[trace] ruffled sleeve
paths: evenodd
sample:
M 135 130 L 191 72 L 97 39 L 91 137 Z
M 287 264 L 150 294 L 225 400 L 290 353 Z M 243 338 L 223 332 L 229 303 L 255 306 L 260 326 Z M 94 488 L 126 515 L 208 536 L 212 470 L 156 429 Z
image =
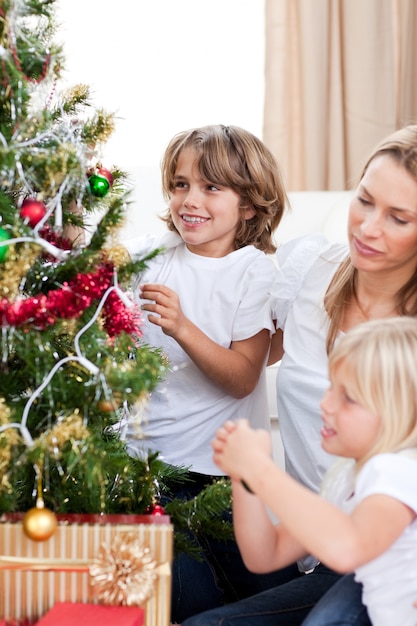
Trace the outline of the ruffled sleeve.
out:
M 322 233 L 316 233 L 305 235 L 290 241 L 281 246 L 276 253 L 278 265 L 278 275 L 273 287 L 271 302 L 273 316 L 277 323 L 278 328 L 283 328 L 290 308 L 301 287 L 308 272 L 318 257 L 333 245 L 327 239 Z

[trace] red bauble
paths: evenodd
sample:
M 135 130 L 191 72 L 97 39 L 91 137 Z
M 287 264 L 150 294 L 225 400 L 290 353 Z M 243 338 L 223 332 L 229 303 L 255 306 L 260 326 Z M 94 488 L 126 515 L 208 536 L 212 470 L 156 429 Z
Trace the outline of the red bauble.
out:
M 165 515 L 165 511 L 163 507 L 159 504 L 149 506 L 146 512 L 153 516 L 161 516 Z
M 98 174 L 106 178 L 111 186 L 113 185 L 114 179 L 112 174 L 110 170 L 103 167 L 99 167 L 97 171 Z
M 26 198 L 23 202 L 21 206 L 20 213 L 21 218 L 29 223 L 29 225 L 33 228 L 42 220 L 45 215 L 47 210 L 45 205 L 41 202 L 33 198 Z

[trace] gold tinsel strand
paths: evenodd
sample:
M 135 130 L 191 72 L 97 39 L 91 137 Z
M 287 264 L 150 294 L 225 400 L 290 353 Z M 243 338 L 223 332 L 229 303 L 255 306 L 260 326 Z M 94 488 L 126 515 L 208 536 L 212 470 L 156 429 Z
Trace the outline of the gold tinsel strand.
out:
M 6 298 L 10 301 L 14 300 L 17 296 L 23 279 L 27 274 L 39 254 L 39 249 L 26 243 L 19 247 L 18 253 L 15 245 L 11 244 L 8 248 L 7 260 L 3 264 L 3 270 L 1 274 L 0 287 L 0 298 Z
M 90 435 L 88 428 L 84 424 L 80 414 L 74 413 L 67 417 L 59 419 L 57 424 L 48 431 L 44 433 L 34 442 L 34 446 L 43 449 L 56 458 L 60 458 L 62 449 L 67 442 L 71 440 L 73 448 L 78 448 L 78 443 L 83 444 Z
M 69 103 L 76 102 L 81 102 L 85 100 L 89 100 L 90 96 L 90 87 L 86 84 L 77 84 L 70 87 L 63 92 L 63 97 L 64 101 Z
M 66 176 L 74 170 L 74 165 L 78 157 L 76 146 L 68 142 L 64 142 L 64 143 L 57 145 L 51 162 L 45 161 L 44 166 L 44 170 L 45 178 L 43 186 L 43 196 L 54 195 Z
M 14 447 L 21 443 L 22 439 L 18 430 L 14 427 L 10 427 L 0 433 L 0 491 L 10 491 L 12 486 L 9 480 L 8 472 L 13 458 L 12 451 L 13 447 Z M 10 423 L 11 412 L 4 398 L 0 398 L 0 425 L 2 426 Z
M 130 257 L 126 247 L 120 244 L 109 247 L 105 251 L 105 256 L 107 260 L 113 263 L 116 268 L 122 267 L 128 263 L 130 259 Z

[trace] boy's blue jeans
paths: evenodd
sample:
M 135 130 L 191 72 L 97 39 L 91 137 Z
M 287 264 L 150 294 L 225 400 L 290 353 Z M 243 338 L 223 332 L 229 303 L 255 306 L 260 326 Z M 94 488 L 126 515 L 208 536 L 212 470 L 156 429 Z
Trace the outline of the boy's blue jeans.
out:
M 243 598 L 257 594 L 272 587 L 276 587 L 294 579 L 298 580 L 302 576 L 295 565 L 265 575 L 253 574 L 244 566 L 236 543 L 232 541 L 223 542 L 212 541 L 202 543 L 205 550 L 205 559 L 202 563 L 186 555 L 181 555 L 174 560 L 172 571 L 172 600 L 171 619 L 173 623 L 184 624 L 187 618 L 216 607 L 223 609 L 236 603 Z
M 343 576 L 321 565 L 308 575 L 300 574 L 296 565 L 265 575 L 255 575 L 248 571 L 242 561 L 235 541 L 223 542 L 211 540 L 203 544 L 206 558 L 202 563 L 186 555 L 181 555 L 173 562 L 172 622 L 190 626 L 371 626 L 366 610 L 361 601 L 362 586 L 354 581 L 353 575 Z M 187 484 L 186 493 L 175 493 L 177 497 L 189 497 L 199 492 L 203 487 L 197 474 L 193 486 Z M 205 484 L 210 477 L 202 477 Z M 225 512 L 225 517 L 229 516 L 231 512 Z
M 319 566 L 313 573 L 232 604 L 208 611 L 184 621 L 182 626 L 372 626 L 361 600 L 362 586 L 354 581 L 353 575 L 340 576 L 324 566 Z
M 180 624 L 189 617 L 216 607 L 222 607 L 226 604 L 232 603 L 301 576 L 295 564 L 271 574 L 260 575 L 254 574 L 245 567 L 235 540 L 227 541 L 222 541 L 200 537 L 193 537 L 203 549 L 205 559 L 201 562 L 185 554 L 181 554 L 174 559 L 172 570 L 172 597 L 171 622 Z M 188 499 L 198 494 L 206 485 L 211 483 L 214 477 L 189 472 L 191 480 L 171 490 L 173 497 Z M 231 511 L 224 511 L 223 517 L 228 520 L 232 519 Z
M 181 626 L 300 626 L 316 603 L 342 576 L 322 565 L 319 565 L 312 574 L 302 575 L 290 581 L 247 598 L 194 616 L 184 621 Z

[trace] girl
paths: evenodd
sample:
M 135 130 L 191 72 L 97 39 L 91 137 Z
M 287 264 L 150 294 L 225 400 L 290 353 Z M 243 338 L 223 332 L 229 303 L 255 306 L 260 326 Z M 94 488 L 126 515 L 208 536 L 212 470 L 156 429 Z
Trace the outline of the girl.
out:
M 363 599 L 373 626 L 416 626 L 417 610 L 413 605 L 416 578 L 414 568 L 417 557 L 417 381 L 415 374 L 417 363 L 417 320 L 406 317 L 394 317 L 390 319 L 369 321 L 354 327 L 334 346 L 329 358 L 330 387 L 321 400 L 321 444 L 326 453 L 350 459 L 341 464 L 340 459 L 326 475 L 322 488 L 322 497 L 303 486 L 277 467 L 272 461 L 270 435 L 264 431 L 251 429 L 247 421 L 227 422 L 218 432 L 213 444 L 215 463 L 232 478 L 234 497 L 234 520 L 236 536 L 245 562 L 251 570 L 260 572 L 282 567 L 307 554 L 314 554 L 319 561 L 342 573 L 355 571 L 355 578 L 363 584 Z M 249 505 L 251 510 L 251 524 L 258 528 L 259 540 L 255 545 L 247 529 Z M 274 526 L 270 520 L 265 504 L 281 521 Z M 242 480 L 255 495 L 244 494 Z

